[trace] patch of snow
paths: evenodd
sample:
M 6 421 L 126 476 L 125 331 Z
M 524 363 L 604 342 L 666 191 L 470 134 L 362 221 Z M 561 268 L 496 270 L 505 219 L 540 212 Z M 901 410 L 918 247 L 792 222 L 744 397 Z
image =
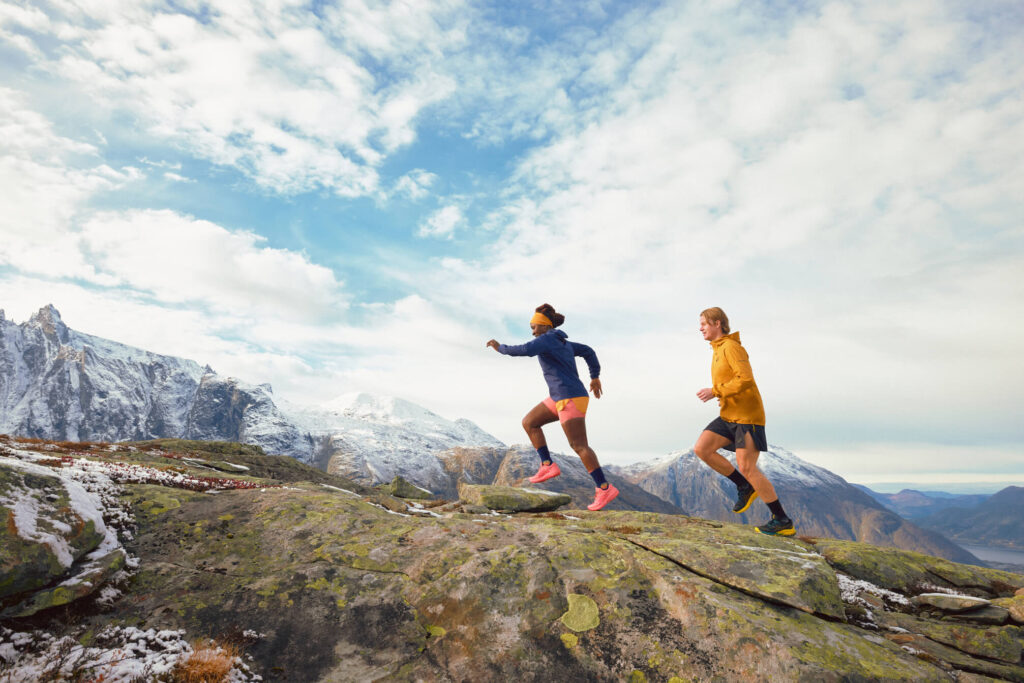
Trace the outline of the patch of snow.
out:
M 160 630 L 152 629 L 145 631 L 132 627 L 110 627 L 97 634 L 92 645 L 83 647 L 72 635 L 57 638 L 43 631 L 17 632 L 0 626 L 0 658 L 4 663 L 4 680 L 17 681 L 42 680 L 101 680 L 107 683 L 128 683 L 139 680 L 162 680 L 196 651 L 184 638 L 185 631 Z M 254 673 L 237 656 L 226 679 L 227 683 L 244 683 L 261 681 L 262 677 Z
M 902 594 L 878 586 L 865 580 L 856 579 L 836 571 L 842 599 L 845 602 L 870 607 L 871 605 L 858 596 L 861 591 L 867 592 L 899 605 L 909 605 L 910 601 Z

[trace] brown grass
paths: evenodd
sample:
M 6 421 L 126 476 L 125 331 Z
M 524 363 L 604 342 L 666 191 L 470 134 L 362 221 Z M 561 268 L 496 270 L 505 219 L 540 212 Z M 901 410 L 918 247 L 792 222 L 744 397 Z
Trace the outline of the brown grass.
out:
M 240 653 L 239 648 L 232 644 L 222 644 L 211 641 L 193 643 L 193 652 L 183 657 L 174 668 L 171 675 L 173 683 L 220 683 L 226 679 Z

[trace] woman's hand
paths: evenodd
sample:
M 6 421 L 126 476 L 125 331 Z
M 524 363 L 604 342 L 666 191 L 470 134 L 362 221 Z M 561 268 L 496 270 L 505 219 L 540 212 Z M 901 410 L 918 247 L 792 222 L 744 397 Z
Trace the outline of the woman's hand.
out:
M 486 344 L 486 346 L 493 348 L 496 352 L 500 350 L 498 348 L 500 343 L 493 339 L 490 339 Z
M 706 402 L 716 397 L 714 396 L 713 389 L 709 388 L 703 388 L 697 392 L 697 396 L 701 401 Z
M 593 394 L 595 398 L 600 398 L 603 392 L 601 382 L 599 378 L 593 378 L 590 383 L 590 390 Z

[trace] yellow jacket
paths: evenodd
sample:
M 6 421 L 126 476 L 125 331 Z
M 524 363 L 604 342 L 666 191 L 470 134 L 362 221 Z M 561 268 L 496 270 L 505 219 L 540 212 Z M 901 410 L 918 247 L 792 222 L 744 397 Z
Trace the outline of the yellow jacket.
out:
M 720 399 L 720 417 L 726 421 L 746 424 L 765 425 L 765 414 L 761 396 L 754 380 L 747 353 L 740 343 L 739 333 L 735 332 L 710 342 L 713 349 L 712 370 L 712 387 L 714 395 Z

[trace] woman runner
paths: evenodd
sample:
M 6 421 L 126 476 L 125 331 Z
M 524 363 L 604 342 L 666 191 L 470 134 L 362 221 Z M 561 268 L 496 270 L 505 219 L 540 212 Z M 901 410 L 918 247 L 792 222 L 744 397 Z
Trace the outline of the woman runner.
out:
M 694 448 L 696 455 L 714 470 L 730 479 L 737 487 L 737 501 L 732 510 L 737 513 L 745 512 L 759 495 L 771 511 L 772 519 L 756 529 L 763 534 L 791 536 L 795 533 L 793 522 L 786 515 L 771 483 L 756 465 L 760 452 L 767 450 L 764 407 L 753 376 L 747 353 L 741 345 L 738 332 L 730 334 L 728 318 L 721 308 L 715 307 L 702 311 L 700 318 L 700 332 L 713 348 L 712 373 L 712 387 L 699 390 L 696 397 L 705 402 L 717 397 L 720 405 L 720 417 L 710 423 L 701 434 Z M 722 448 L 736 452 L 738 469 L 716 451 Z
M 589 398 L 586 390 L 578 375 L 575 357 L 582 356 L 588 365 L 591 379 L 590 388 L 596 399 L 601 397 L 600 367 L 595 351 L 588 346 L 568 341 L 564 331 L 554 329 L 562 324 L 565 318 L 548 304 L 542 304 L 531 318 L 530 325 L 534 339 L 522 345 L 504 345 L 493 339 L 485 344 L 503 355 L 518 356 L 537 356 L 549 389 L 549 397 L 532 409 L 523 419 L 522 424 L 541 461 L 538 472 L 528 479 L 532 483 L 540 483 L 561 474 L 559 467 L 551 458 L 542 429 L 543 425 L 559 420 L 573 451 L 577 453 L 596 484 L 595 500 L 586 507 L 593 511 L 602 509 L 620 493 L 606 481 L 594 451 L 588 445 L 585 422 Z

